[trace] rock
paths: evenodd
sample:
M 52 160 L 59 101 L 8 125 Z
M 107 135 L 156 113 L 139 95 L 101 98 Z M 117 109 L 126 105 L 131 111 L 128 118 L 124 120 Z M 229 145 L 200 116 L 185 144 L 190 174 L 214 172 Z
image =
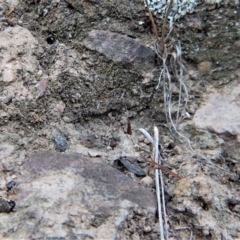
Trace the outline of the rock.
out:
M 101 153 L 95 152 L 97 151 L 89 150 L 88 153 L 90 157 L 101 157 Z
M 193 119 L 197 127 L 209 130 L 219 134 L 227 134 L 236 135 L 240 134 L 240 113 L 239 109 L 240 95 L 240 83 L 227 89 L 222 93 L 216 92 L 209 94 L 208 98 L 205 102 L 196 112 Z
M 49 83 L 45 80 L 43 80 L 39 81 L 36 85 L 37 93 L 37 98 L 43 97 L 47 88 L 48 84 Z
M 121 163 L 125 168 L 131 172 L 132 172 L 137 176 L 141 177 L 145 177 L 146 175 L 146 174 L 140 167 L 137 163 L 137 158 L 133 159 L 126 157 L 120 157 L 119 159 L 115 160 L 116 163 L 116 161 Z
M 9 182 L 6 187 L 7 187 L 7 191 L 10 191 L 16 184 L 16 182 L 12 180 L 12 181 Z
M 149 176 L 145 176 L 147 177 L 142 178 L 140 182 L 143 186 L 148 187 L 153 187 L 154 185 L 154 180 Z
M 232 239 L 230 235 L 226 229 L 239 228 L 240 226 L 239 222 L 235 222 L 234 228 L 233 225 L 234 220 L 234 216 L 229 209 L 228 203 L 226 197 L 233 200 L 232 190 L 226 185 L 222 185 L 213 180 L 210 176 L 203 175 L 195 177 L 184 178 L 179 181 L 177 186 L 174 191 L 174 197 L 172 202 L 168 203 L 168 206 L 173 208 L 178 213 L 174 216 L 178 218 L 187 214 L 192 216 L 188 219 L 193 225 L 193 229 L 195 229 L 202 232 L 203 236 L 204 235 L 212 234 L 213 239 L 220 239 L 222 235 L 226 239 Z M 206 222 L 206 218 L 208 220 L 208 224 L 202 224 Z M 203 226 L 200 229 L 199 226 Z M 211 231 L 214 229 L 214 232 Z
M 211 70 L 212 63 L 208 61 L 204 61 L 202 62 L 198 64 L 197 63 L 197 68 L 200 73 L 204 74 L 208 74 L 212 71 Z
M 169 133 L 164 112 L 163 89 L 156 89 L 162 65 L 161 59 L 157 58 L 155 67 L 150 49 L 143 47 L 149 54 L 142 55 L 128 47 L 142 50 L 142 45 L 152 48 L 155 40 L 143 1 L 135 0 L 100 0 L 92 1 L 64 0 L 43 1 L 29 0 L 20 1 L 9 17 L 3 17 L 19 0 L 0 0 L 0 62 L 0 131 L 0 163 L 1 175 L 0 184 L 1 196 L 6 197 L 7 211 L 11 208 L 7 199 L 16 201 L 16 211 L 0 215 L 0 239 L 10 239 L 159 239 L 159 223 L 153 229 L 152 220 L 157 221 L 152 207 L 140 201 L 154 199 L 154 195 L 139 190 L 137 185 L 132 185 L 130 177 L 121 182 L 121 173 L 117 171 L 103 171 L 101 165 L 106 161 L 111 162 L 121 156 L 132 156 L 140 154 L 134 147 L 137 142 L 137 130 L 140 126 L 150 130 L 152 124 L 159 126 L 162 145 L 176 139 Z M 200 109 L 207 105 L 206 88 L 212 86 L 217 88 L 211 95 L 232 97 L 232 87 L 237 87 L 240 76 L 240 49 L 239 36 L 240 8 L 232 5 L 236 0 L 222 0 L 230 3 L 231 7 L 217 4 L 222 7 L 200 5 L 195 13 L 189 14 L 178 22 L 167 42 L 169 50 L 175 49 L 170 40 L 171 36 L 182 45 L 184 71 L 183 79 L 189 91 L 189 107 L 186 111 L 193 116 L 201 104 Z M 164 175 L 165 190 L 172 193 L 177 183 L 173 204 L 165 198 L 167 210 L 171 224 L 169 231 L 174 234 L 170 238 L 190 239 L 190 230 L 175 231 L 177 227 L 183 227 L 188 223 L 192 231 L 192 239 L 239 239 L 239 221 L 240 205 L 233 202 L 230 209 L 226 199 L 239 199 L 238 179 L 207 164 L 202 155 L 193 153 L 183 143 L 180 150 L 162 148 L 162 156 L 191 184 L 186 184 L 173 181 Z M 193 150 L 202 150 L 204 155 L 216 164 L 239 175 L 240 134 L 230 135 L 225 129 L 236 127 L 236 122 L 231 121 L 220 135 L 221 123 L 211 123 L 219 132 L 209 132 L 208 126 L 203 130 L 195 127 L 190 116 L 182 120 L 195 128 L 190 127 L 183 131 L 193 144 Z M 52 136 L 56 136 L 57 129 L 61 129 L 71 144 L 66 151 L 84 153 L 87 157 L 72 158 L 69 154 L 62 153 L 39 156 L 37 160 L 28 152 L 38 149 L 55 151 Z M 229 111 L 234 104 L 239 105 L 237 94 L 234 102 L 229 101 L 225 111 L 229 116 L 221 115 L 225 118 L 237 116 Z M 177 83 L 178 78 L 172 78 L 173 102 L 177 101 L 178 88 Z M 130 116 L 133 133 L 130 139 L 124 132 L 125 127 Z M 17 183 L 12 191 L 6 191 L 7 183 L 14 179 Z M 88 157 L 88 150 L 92 150 L 103 157 L 97 159 Z M 109 38 L 97 39 L 96 29 L 103 31 Z M 56 37 L 54 44 L 48 45 L 46 38 L 54 33 Z M 95 34 L 88 50 L 84 45 L 84 39 L 89 41 L 92 32 Z M 170 75 L 174 74 L 174 62 L 167 61 Z M 218 116 L 219 109 L 214 106 L 208 114 Z M 161 29 L 163 23 L 155 18 L 157 29 Z M 30 162 L 39 167 L 36 171 L 30 169 Z M 121 140 L 110 142 L 116 134 Z M 150 152 L 143 139 L 140 143 Z M 195 66 L 201 71 L 211 74 L 199 74 Z M 148 158 L 149 153 L 137 149 Z M 204 112 L 205 125 L 209 124 Z M 121 127 L 122 115 L 126 118 Z M 173 117 L 177 106 L 173 105 Z M 128 44 L 127 53 L 123 44 Z M 115 183 L 109 176 L 116 178 Z M 15 25 L 21 23 L 24 28 Z M 148 226 L 153 231 L 148 233 Z M 47 161 L 40 167 L 46 157 Z M 186 193 L 179 194 L 180 189 Z M 232 86 L 225 91 L 227 85 Z M 135 115 L 128 114 L 131 110 Z M 216 157 L 222 159 L 216 162 Z M 114 49 L 107 49 L 110 45 Z M 106 48 L 103 43 L 109 44 Z M 205 63 L 202 69 L 201 63 Z
M 39 65 L 35 55 L 33 57 L 33 52 L 37 45 L 37 41 L 28 30 L 19 26 L 15 26 L 13 27 L 9 27 L 2 31 L 0 35 L 1 50 L 0 55 L 1 60 L 0 71 L 3 74 L 0 74 L 0 81 L 4 82 L 4 93 L 16 93 L 15 96 L 17 98 L 20 96 L 26 97 L 27 95 L 31 96 L 22 79 L 29 77 L 29 74 L 33 74 Z
M 63 152 L 66 151 L 66 150 L 68 146 L 67 142 L 65 138 L 66 137 L 60 136 L 62 135 L 57 135 L 54 139 L 55 144 L 57 149 Z
M 5 233 L 9 239 L 30 239 L 34 236 L 43 239 L 47 237 L 55 238 L 76 239 L 88 238 L 95 239 L 116 239 L 118 234 L 128 235 L 128 228 L 123 227 L 129 216 L 133 214 L 133 218 L 131 219 L 139 230 L 139 235 L 146 228 L 153 227 L 155 223 L 156 206 L 156 202 L 154 194 L 133 181 L 128 177 L 107 164 L 100 158 L 88 158 L 84 157 L 80 154 L 74 154 L 42 152 L 35 152 L 30 155 L 27 161 L 21 168 L 18 174 L 18 186 L 16 198 L 17 206 L 17 211 L 2 220 L 0 227 L 0 231 Z
M 0 213 L 8 213 L 12 212 L 15 206 L 15 202 L 11 200 L 8 200 L 2 197 L 0 197 Z
M 143 71 L 151 69 L 154 67 L 155 57 L 155 52 L 149 48 L 135 40 L 125 35 L 121 35 L 113 32 L 98 30 L 92 30 L 84 41 L 84 45 L 91 50 L 95 50 L 103 54 L 108 58 L 116 62 L 121 62 L 130 63 L 136 67 L 137 67 L 139 71 Z

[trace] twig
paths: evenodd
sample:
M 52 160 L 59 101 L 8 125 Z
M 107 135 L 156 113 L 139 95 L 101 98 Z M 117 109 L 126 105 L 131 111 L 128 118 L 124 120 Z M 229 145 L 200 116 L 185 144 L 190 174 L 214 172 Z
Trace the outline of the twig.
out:
M 166 22 L 171 9 L 172 8 L 173 0 L 170 0 L 170 2 L 168 6 L 166 14 L 164 20 L 162 28 L 162 33 L 161 37 L 162 36 L 161 40 L 162 44 L 162 52 L 164 56 L 165 54 L 164 55 L 165 51 L 165 36 Z
M 148 162 L 153 166 L 150 170 L 153 168 L 154 169 L 160 169 L 165 172 L 171 175 L 177 179 L 179 180 L 182 179 L 179 175 L 175 173 L 168 168 L 160 164 L 153 161 L 154 160 L 148 160 L 150 159 L 142 158 L 144 159 Z
M 127 133 L 128 135 L 132 135 L 132 129 L 130 120 L 128 118 L 127 129 Z
M 8 13 L 7 12 L 5 16 L 7 17 L 11 15 L 16 9 L 16 8 L 18 5 L 18 4 L 14 6 L 13 6 L 9 12 Z
M 192 151 L 191 143 L 189 139 L 178 131 L 177 127 L 181 119 L 185 113 L 185 109 L 187 108 L 188 98 L 188 91 L 186 86 L 183 80 L 183 66 L 181 56 L 181 46 L 176 44 L 176 40 L 171 39 L 172 50 L 175 46 L 175 51 L 171 50 L 170 54 L 166 46 L 166 40 L 169 36 L 173 28 L 172 20 L 170 23 L 170 27 L 168 35 L 165 38 L 166 26 L 167 22 L 170 11 L 173 5 L 173 0 L 170 0 L 162 26 L 161 41 L 161 49 L 159 46 L 159 40 L 157 28 L 155 23 L 151 12 L 149 8 L 148 2 L 149 1 L 145 0 L 145 3 L 148 9 L 149 15 L 150 20 L 153 28 L 153 31 L 156 37 L 155 50 L 158 56 L 162 59 L 163 63 L 162 69 L 159 78 L 158 84 L 156 88 L 159 88 L 162 79 L 163 80 L 164 96 L 164 102 L 165 114 L 167 122 L 170 122 L 172 127 L 179 137 L 184 139 L 187 141 L 190 148 Z M 170 62 L 173 58 L 173 65 L 171 69 L 173 73 L 175 78 L 178 79 L 179 87 L 179 94 L 178 98 L 177 115 L 174 123 L 172 116 L 172 108 L 174 104 L 172 104 L 172 77 L 169 72 L 168 67 L 167 61 L 170 56 Z M 183 106 L 183 110 L 181 110 L 181 116 L 180 113 L 180 107 Z M 183 92 L 185 93 L 183 96 Z
M 146 5 L 148 10 L 149 16 L 153 29 L 153 33 L 155 34 L 157 42 L 159 40 L 157 28 L 155 23 L 151 12 L 149 8 L 148 0 L 144 0 L 144 1 Z

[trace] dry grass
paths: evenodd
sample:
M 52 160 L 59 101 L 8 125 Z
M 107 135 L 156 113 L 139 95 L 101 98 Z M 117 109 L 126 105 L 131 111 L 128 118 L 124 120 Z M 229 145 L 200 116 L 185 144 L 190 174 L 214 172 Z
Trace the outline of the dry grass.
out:
M 158 57 L 162 60 L 162 65 L 158 81 L 157 89 L 162 88 L 164 93 L 164 105 L 166 120 L 170 127 L 171 132 L 176 133 L 178 137 L 181 142 L 186 141 L 192 151 L 191 143 L 189 139 L 178 131 L 178 127 L 180 123 L 186 116 L 186 111 L 189 98 L 187 86 L 184 82 L 184 67 L 182 59 L 182 50 L 181 46 L 180 41 L 176 39 L 171 35 L 173 28 L 173 23 L 172 19 L 169 20 L 169 24 L 167 28 L 168 17 L 174 0 L 171 0 L 168 7 L 163 23 L 161 35 L 161 39 L 159 38 L 157 28 L 147 2 L 146 0 L 145 3 L 148 9 L 150 19 L 156 39 L 154 46 Z M 177 86 L 178 92 L 178 97 L 173 97 L 173 88 Z M 166 36 L 166 30 L 168 27 L 168 32 Z

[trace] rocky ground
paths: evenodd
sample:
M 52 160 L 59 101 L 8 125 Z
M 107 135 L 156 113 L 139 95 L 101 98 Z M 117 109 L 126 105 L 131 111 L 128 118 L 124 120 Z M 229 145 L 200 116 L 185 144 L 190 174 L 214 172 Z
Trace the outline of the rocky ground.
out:
M 175 22 L 172 36 L 181 42 L 184 68 L 184 80 L 189 92 L 187 114 L 179 126 L 179 131 L 191 140 L 192 151 L 186 143 L 182 143 L 170 131 L 165 117 L 163 87 L 156 88 L 162 63 L 155 53 L 153 46 L 155 39 L 148 13 L 142 1 L 136 0 L 130 1 L 124 0 L 78 1 L 70 0 L 34 1 L 0 0 L 0 177 L 0 219 L 1 239 L 160 239 L 157 215 L 156 199 L 152 172 L 146 176 L 150 165 L 142 158 L 149 158 L 151 145 L 137 129 L 144 128 L 152 134 L 154 124 L 160 129 L 161 153 L 167 167 L 181 176 L 181 181 L 164 173 L 169 230 L 169 239 L 220 239 L 225 240 L 240 239 L 240 177 L 240 110 L 240 10 L 238 1 L 229 1 L 212 5 L 200 4 L 194 12 Z M 155 18 L 159 33 L 163 23 L 161 19 Z M 175 98 L 179 93 L 177 83 L 173 82 Z M 127 163 L 130 169 L 122 167 Z

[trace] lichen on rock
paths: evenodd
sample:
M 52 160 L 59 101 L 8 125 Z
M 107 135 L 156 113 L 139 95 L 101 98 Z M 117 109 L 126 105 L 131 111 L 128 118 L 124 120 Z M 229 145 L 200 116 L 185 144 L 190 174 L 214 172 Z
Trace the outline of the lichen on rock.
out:
M 202 4 L 200 3 L 211 4 L 218 4 L 227 2 L 227 3 L 232 1 L 214 0 L 174 0 L 168 18 L 171 19 L 176 20 L 184 16 L 188 13 L 192 13 L 197 5 Z M 162 18 L 164 18 L 168 8 L 170 1 L 171 0 L 146 0 L 148 1 L 149 9 L 156 15 Z M 237 1 L 236 0 L 231 2 L 237 2 Z

